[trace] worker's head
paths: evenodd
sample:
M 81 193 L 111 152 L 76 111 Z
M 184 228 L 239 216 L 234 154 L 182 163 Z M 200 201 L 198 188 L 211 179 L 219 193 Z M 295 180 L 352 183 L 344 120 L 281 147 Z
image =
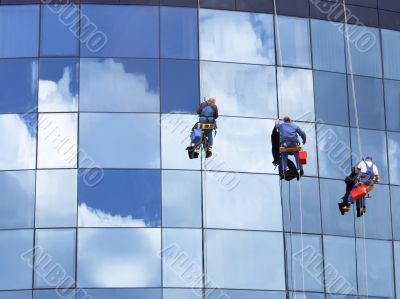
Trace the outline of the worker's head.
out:
M 291 122 L 291 118 L 288 116 L 284 116 L 283 121 L 288 123 Z
M 216 104 L 216 98 L 215 97 L 211 97 L 208 99 L 208 103 L 214 105 Z
M 372 162 L 373 160 L 372 156 L 368 156 L 364 159 L 367 161 L 371 161 Z

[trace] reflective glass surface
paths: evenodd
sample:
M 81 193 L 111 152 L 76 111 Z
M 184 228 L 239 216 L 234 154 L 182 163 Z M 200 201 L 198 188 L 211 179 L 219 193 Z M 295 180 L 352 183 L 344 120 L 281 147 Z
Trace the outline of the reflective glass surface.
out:
M 395 273 L 396 281 L 395 279 L 396 295 L 400 294 L 398 290 L 400 286 L 400 247 L 400 242 L 394 242 L 394 257 L 395 269 Z
M 75 113 L 55 114 L 57 113 L 46 113 L 44 114 L 39 114 L 38 135 L 38 168 L 75 168 L 77 165 L 78 139 L 78 115 Z
M 36 208 L 35 215 L 36 219 L 35 223 L 36 227 L 71 227 L 76 226 L 77 220 L 77 170 L 41 170 L 37 171 L 36 188 Z
M 85 151 L 79 155 L 79 167 L 93 167 L 93 165 L 108 168 L 158 168 L 160 165 L 160 134 L 159 121 L 157 115 L 147 114 L 99 114 L 80 114 L 79 136 L 80 148 Z
M 0 232 L 0 244 L 3 244 L 0 248 L 0 290 L 29 289 L 32 287 L 32 274 L 33 256 L 32 252 L 33 236 L 33 230 L 5 230 Z
M 76 299 L 83 299 L 89 297 L 93 299 L 107 299 L 111 298 L 116 299 L 122 299 L 126 298 L 135 299 L 162 299 L 161 289 L 156 289 L 134 288 L 135 289 L 123 288 L 120 289 L 116 288 L 110 288 L 108 289 L 86 289 L 78 291 L 77 296 L 76 294 Z
M 81 9 L 81 13 L 86 16 L 81 22 L 80 39 L 81 37 L 80 55 L 87 57 L 158 57 L 159 50 L 158 17 L 158 7 L 136 6 L 119 6 L 97 5 L 82 5 Z M 114 20 L 112 23 L 108 20 Z
M 8 115 L 0 115 L 0 140 L 2 140 L 2 153 L 0 156 L 0 170 L 27 169 L 34 169 L 36 162 L 36 138 L 37 118 L 36 114 L 19 115 L 17 114 L 10 114 Z
M 311 52 L 310 41 L 309 22 L 307 19 L 290 17 L 280 16 L 278 18 L 278 25 L 276 31 L 277 57 L 277 61 L 279 65 L 293 66 L 311 68 Z M 278 42 L 281 44 L 279 48 Z
M 348 102 L 347 94 L 348 95 L 346 80 L 346 76 L 347 75 L 329 72 L 314 71 L 314 88 L 315 102 L 316 118 L 319 123 L 323 123 L 348 126 L 349 125 Z
M 202 287 L 202 231 L 199 229 L 164 229 L 163 232 L 163 287 L 188 287 L 197 288 Z M 178 264 L 179 256 L 184 252 L 186 265 Z
M 164 227 L 201 227 L 202 223 L 201 196 L 201 173 L 196 171 L 191 172 L 187 171 L 170 171 L 164 170 L 162 173 L 162 221 Z
M 199 299 L 203 298 L 202 291 L 203 290 L 183 289 L 164 289 L 163 292 L 163 299 Z
M 393 209 L 391 210 L 392 214 L 392 225 L 393 235 L 393 239 L 398 240 L 400 240 L 400 218 L 398 217 L 397 216 L 395 210 L 397 209 Z M 399 203 L 400 205 L 400 187 L 398 186 L 390 186 L 391 206 L 396 207 Z
M 400 131 L 400 81 L 384 80 L 385 90 L 385 97 L 386 117 L 386 121 L 387 129 L 390 130 Z
M 78 270 L 77 274 L 78 280 L 78 287 L 103 287 L 107 288 L 118 287 L 159 287 L 161 284 L 161 262 L 158 256 L 161 248 L 161 236 L 160 229 L 141 228 L 137 229 L 117 229 L 119 228 L 107 229 L 79 229 L 78 234 Z
M 348 38 L 346 38 L 346 43 L 350 49 L 352 65 L 352 73 L 350 69 L 350 63 L 347 63 L 347 72 L 361 75 L 377 77 L 381 77 L 382 75 L 381 55 L 380 38 L 379 30 L 375 28 L 355 25 L 348 25 Z M 347 61 L 349 61 L 348 51 L 346 50 Z
M 60 58 L 56 59 L 52 59 L 41 59 L 39 66 L 39 87 L 38 108 L 39 112 L 69 112 L 78 110 L 78 70 L 79 64 L 77 59 Z
M 292 68 L 283 68 L 279 67 L 277 76 L 278 80 L 279 110 L 280 117 L 282 118 L 286 115 L 289 115 L 292 119 L 297 120 L 312 121 L 315 119 L 314 106 L 314 99 L 313 84 L 312 71 Z M 301 105 L 297 104 L 301 101 Z
M 41 18 L 41 56 L 77 56 L 78 54 L 79 15 L 79 7 L 72 5 L 64 6 L 60 5 L 56 6 L 47 5 L 42 7 Z
M 331 71 L 344 73 L 346 69 L 345 62 L 345 54 L 344 37 L 339 28 L 343 29 L 344 28 L 337 23 L 326 21 L 311 19 L 311 33 L 313 60 L 313 65 L 315 69 Z
M 0 113 L 18 113 L 37 112 L 37 91 L 38 65 L 37 60 L 31 59 L 0 59 Z
M 34 57 L 38 56 L 39 42 L 38 43 L 39 21 L 39 6 L 35 5 L 24 5 L 20 6 L 0 6 L 0 36 L 2 37 L 0 43 L 0 57 Z
M 283 290 L 285 287 L 283 245 L 282 234 L 276 233 L 240 231 L 207 230 L 207 271 L 208 279 L 213 285 L 217 285 L 222 288 L 243 289 L 262 289 Z M 236 274 L 241 272 L 241 276 Z M 268 251 L 268 255 L 264 254 Z
M 161 80 L 161 111 L 167 113 L 186 113 L 193 114 L 196 110 L 199 103 L 199 65 L 198 61 L 163 59 L 160 64 Z
M 202 87 L 202 98 L 206 98 L 211 95 L 217 98 L 219 106 L 223 108 L 218 112 L 222 115 L 258 117 L 269 118 L 276 118 L 276 109 L 277 104 L 276 97 L 276 75 L 275 67 L 254 65 L 206 62 L 201 63 Z
M 224 61 L 263 64 L 274 64 L 275 59 L 274 50 L 274 43 L 273 20 L 272 15 L 241 12 L 202 9 L 200 13 L 200 58 L 203 60 Z
M 187 8 L 161 7 L 160 10 L 160 39 L 161 57 L 171 58 L 175 58 L 198 59 L 197 13 L 197 9 Z
M 32 291 L 1 291 L 0 294 L 1 298 L 4 299 L 32 299 Z
M 400 161 L 398 155 L 400 151 L 400 133 L 388 132 L 387 131 L 388 152 L 388 156 L 390 183 L 396 185 L 400 185 L 400 167 L 399 169 Z
M 348 82 L 349 106 L 350 120 L 351 126 L 355 127 L 357 126 L 356 115 L 357 112 L 359 121 L 358 125 L 363 128 L 378 129 L 385 130 L 385 111 L 383 95 L 383 84 L 381 79 L 367 78 L 369 77 L 354 76 L 355 103 L 354 104 L 353 86 L 351 82 L 351 76 L 348 76 L 349 81 Z M 354 108 L 356 104 L 357 109 Z
M 230 183 L 233 179 L 229 180 L 228 173 L 207 172 L 203 174 L 206 200 L 204 202 L 207 217 L 206 224 L 208 228 L 244 229 L 263 230 L 271 230 L 282 231 L 282 216 L 280 194 L 278 176 L 247 174 L 237 174 L 237 184 Z
M 81 84 L 80 93 L 80 110 L 90 112 L 159 112 L 160 108 L 159 87 L 159 67 L 157 61 L 144 59 L 140 60 L 128 59 L 82 59 L 80 69 Z
M 38 248 L 35 252 L 35 287 L 40 288 L 66 288 L 74 286 L 75 268 L 75 230 L 71 229 L 65 229 L 49 230 L 36 230 L 36 235 L 35 242 Z M 54 271 L 48 271 L 49 264 L 46 264 L 46 260 L 48 256 L 51 256 L 51 263 L 54 268 Z M 60 271 L 63 275 L 58 277 L 55 275 L 56 271 Z M 71 279 L 63 279 L 63 277 L 68 277 Z
M 2 192 L 0 203 L 0 229 L 23 228 L 32 228 L 34 223 L 35 184 L 35 171 L 7 171 L 5 172 L 0 172 L 0 187 Z
M 389 30 L 381 30 L 382 40 L 383 61 L 384 75 L 385 78 L 394 79 L 400 80 L 400 59 L 398 56 L 400 49 L 400 32 Z
M 78 194 L 78 221 L 79 226 L 88 227 L 149 227 L 160 226 L 161 222 L 161 209 L 160 172 L 155 170 L 148 171 L 130 170 L 105 170 L 102 180 L 94 186 L 89 185 L 85 183 L 84 176 L 79 175 Z

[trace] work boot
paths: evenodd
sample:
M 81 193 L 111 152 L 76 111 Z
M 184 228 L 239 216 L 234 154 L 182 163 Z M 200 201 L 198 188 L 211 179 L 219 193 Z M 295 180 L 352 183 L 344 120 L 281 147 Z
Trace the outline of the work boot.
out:
M 338 203 L 340 213 L 342 214 L 340 215 L 344 215 L 345 213 L 344 209 L 343 208 L 343 203 Z
M 304 174 L 304 170 L 302 169 L 300 169 L 300 176 L 302 177 Z
M 362 216 L 361 211 L 361 210 L 358 206 L 357 209 L 357 216 L 358 218 Z
M 362 217 L 365 213 L 366 215 L 367 210 L 366 207 L 363 207 L 361 210 L 361 215 Z
M 206 153 L 206 158 L 208 158 L 212 156 L 212 147 L 211 146 L 207 148 Z

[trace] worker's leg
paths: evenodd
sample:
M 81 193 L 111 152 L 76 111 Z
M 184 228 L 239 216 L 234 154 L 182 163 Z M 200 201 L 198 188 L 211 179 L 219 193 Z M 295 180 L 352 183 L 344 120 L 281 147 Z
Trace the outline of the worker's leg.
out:
M 303 166 L 300 164 L 299 159 L 299 152 L 294 152 L 294 156 L 296 164 L 297 169 L 298 171 L 303 169 Z
M 208 144 L 211 148 L 213 145 L 213 130 L 207 130 L 206 135 L 207 133 Z
M 288 170 L 288 153 L 282 153 L 282 169 L 284 172 Z

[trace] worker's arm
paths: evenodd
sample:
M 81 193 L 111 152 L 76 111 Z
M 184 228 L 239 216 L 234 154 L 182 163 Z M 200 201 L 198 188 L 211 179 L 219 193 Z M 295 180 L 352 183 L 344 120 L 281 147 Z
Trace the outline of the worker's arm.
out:
M 199 114 L 201 114 L 203 109 L 204 109 L 204 103 L 206 102 L 204 102 L 198 107 L 197 112 L 197 114 L 201 115 Z
M 299 127 L 297 126 L 296 132 L 299 134 L 302 139 L 304 145 L 305 143 L 306 145 L 306 135 L 304 131 Z
M 216 105 L 213 105 L 213 115 L 214 119 L 217 119 L 219 117 L 218 108 Z
M 380 182 L 380 175 L 379 174 L 375 176 L 374 182 L 376 183 Z
M 279 128 L 280 123 L 280 119 L 278 117 L 275 121 L 275 128 Z

